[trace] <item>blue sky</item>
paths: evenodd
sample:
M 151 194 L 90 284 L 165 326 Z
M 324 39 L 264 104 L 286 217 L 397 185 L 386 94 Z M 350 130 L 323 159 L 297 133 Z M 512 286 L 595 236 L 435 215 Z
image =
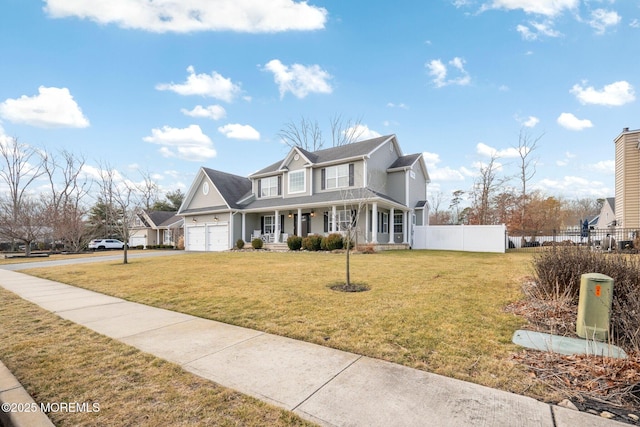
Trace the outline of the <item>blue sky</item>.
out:
M 442 191 L 445 201 L 453 190 L 469 190 L 480 165 L 496 153 L 504 176 L 516 175 L 518 134 L 522 131 L 539 140 L 532 186 L 549 195 L 573 198 L 614 196 L 614 139 L 625 127 L 640 128 L 637 88 L 640 83 L 640 0 L 447 0 L 388 2 L 319 0 L 304 2 L 289 0 L 0 0 L 0 138 L 17 137 L 24 142 L 54 151 L 66 150 L 86 157 L 88 169 L 107 163 L 136 181 L 141 170 L 151 173 L 164 191 L 180 188 L 186 191 L 200 165 L 245 176 L 285 156 L 288 150 L 277 134 L 288 123 L 305 118 L 318 121 L 329 141 L 329 120 L 336 115 L 360 121 L 365 135 L 396 134 L 405 154 L 423 152 L 432 178 L 431 191 Z

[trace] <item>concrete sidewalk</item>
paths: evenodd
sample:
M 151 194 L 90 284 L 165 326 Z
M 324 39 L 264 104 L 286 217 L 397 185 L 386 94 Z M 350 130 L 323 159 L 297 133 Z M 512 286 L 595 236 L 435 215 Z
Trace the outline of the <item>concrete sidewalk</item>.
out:
M 194 374 L 292 411 L 304 418 L 326 426 L 503 426 L 611 427 L 628 425 L 588 414 L 546 404 L 527 397 L 485 387 L 338 350 L 131 302 L 56 282 L 33 277 L 0 268 L 0 286 L 60 316 L 146 352 L 175 363 Z

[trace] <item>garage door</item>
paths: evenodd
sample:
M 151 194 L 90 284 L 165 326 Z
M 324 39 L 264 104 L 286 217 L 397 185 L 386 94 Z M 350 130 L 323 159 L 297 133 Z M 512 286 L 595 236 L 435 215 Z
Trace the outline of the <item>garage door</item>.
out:
M 229 241 L 228 232 L 228 226 L 226 223 L 224 224 L 207 225 L 207 242 L 206 246 L 208 251 L 223 251 L 229 249 L 228 239 Z
M 133 247 L 140 246 L 140 245 L 144 246 L 146 242 L 146 238 L 143 236 L 133 236 L 130 238 L 129 247 Z
M 187 227 L 186 232 L 187 236 L 186 243 L 187 245 L 185 249 L 195 251 L 205 251 L 205 226 L 190 226 L 192 227 Z

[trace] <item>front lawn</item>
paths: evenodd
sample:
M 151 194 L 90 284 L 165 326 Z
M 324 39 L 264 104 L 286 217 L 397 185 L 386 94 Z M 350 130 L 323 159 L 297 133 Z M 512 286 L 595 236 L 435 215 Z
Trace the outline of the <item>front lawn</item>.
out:
M 521 298 L 521 284 L 531 268 L 531 255 L 520 253 L 496 254 L 426 251 L 392 251 L 351 257 L 351 281 L 370 285 L 369 292 L 344 293 L 331 290 L 329 286 L 344 280 L 344 254 L 297 252 L 276 253 L 258 251 L 253 252 L 197 253 L 176 257 L 133 260 L 127 265 L 114 262 L 32 270 L 27 273 L 90 289 L 125 299 L 332 347 L 510 391 L 542 398 L 546 392 L 533 385 L 531 378 L 508 357 L 516 348 L 511 342 L 512 332 L 527 323 L 522 318 L 504 311 L 505 306 Z

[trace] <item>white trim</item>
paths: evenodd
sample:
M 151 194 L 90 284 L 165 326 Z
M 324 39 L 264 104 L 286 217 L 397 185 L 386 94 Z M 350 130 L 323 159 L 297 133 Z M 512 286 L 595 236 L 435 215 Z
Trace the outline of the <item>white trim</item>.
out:
M 293 171 L 289 171 L 287 175 L 287 184 L 288 182 L 287 190 L 288 194 L 297 194 L 306 192 L 306 181 L 307 173 L 306 169 L 301 169 Z M 295 173 L 295 175 L 300 174 L 302 174 L 303 179 L 302 180 L 302 188 L 301 190 L 293 191 L 291 189 L 291 178 Z

